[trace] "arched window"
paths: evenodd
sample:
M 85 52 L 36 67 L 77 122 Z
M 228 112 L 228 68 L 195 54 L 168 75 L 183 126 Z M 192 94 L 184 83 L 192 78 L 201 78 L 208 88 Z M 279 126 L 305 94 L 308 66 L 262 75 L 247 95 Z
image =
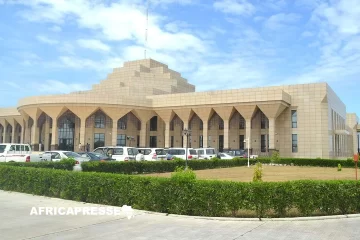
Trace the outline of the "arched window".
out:
M 105 116 L 103 114 L 99 113 L 95 115 L 95 128 L 105 128 Z
M 127 126 L 127 115 L 124 116 L 118 120 L 117 127 L 119 129 L 121 129 L 126 130 Z

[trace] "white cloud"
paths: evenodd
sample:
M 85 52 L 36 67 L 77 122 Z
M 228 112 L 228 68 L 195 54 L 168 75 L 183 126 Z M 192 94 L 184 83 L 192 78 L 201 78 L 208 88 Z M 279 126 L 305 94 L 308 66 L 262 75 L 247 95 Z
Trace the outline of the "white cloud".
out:
M 346 34 L 356 34 L 360 33 L 360 5 L 358 0 L 341 0 L 331 5 L 327 4 L 323 4 L 318 7 L 314 13 L 316 17 L 325 18 L 330 25 L 335 27 L 339 33 Z
M 78 45 L 81 47 L 98 51 L 103 51 L 107 52 L 110 51 L 111 48 L 110 47 L 99 40 L 93 39 L 81 39 L 77 40 Z
M 101 4 L 97 2 L 91 2 L 83 0 L 73 1 L 62 1 L 38 0 L 35 2 L 27 3 L 31 8 L 31 12 L 29 10 L 22 12 L 21 16 L 31 21 L 47 21 L 59 24 L 64 23 L 67 16 L 74 18 L 80 28 L 85 28 L 90 29 L 102 34 L 102 38 L 113 41 L 131 40 L 139 44 L 145 44 L 145 13 L 144 4 L 138 6 L 136 1 L 130 4 L 125 1 L 108 5 Z M 202 51 L 209 46 L 204 42 L 197 36 L 184 32 L 172 33 L 161 28 L 164 17 L 152 13 L 149 19 L 148 36 L 148 47 L 154 49 L 159 49 L 175 51 Z
M 217 0 L 213 5 L 214 8 L 219 11 L 226 13 L 240 15 L 250 15 L 254 13 L 255 12 L 255 8 L 251 3 L 246 0 Z
M 293 13 L 285 14 L 287 13 L 281 13 L 270 16 L 264 23 L 264 26 L 269 29 L 272 30 L 277 30 L 285 27 L 292 23 L 297 22 L 301 17 L 300 15 Z
M 52 45 L 58 44 L 58 41 L 54 39 L 51 39 L 44 35 L 37 35 L 36 37 L 39 41 L 47 44 Z
M 304 31 L 301 35 L 302 37 L 306 37 L 305 38 L 314 36 L 314 33 L 309 31 Z
M 90 89 L 89 88 L 89 86 L 77 83 L 67 83 L 55 80 L 46 80 L 40 84 L 36 84 L 37 86 L 37 90 L 40 92 L 48 94 L 61 93 L 68 93 L 76 91 L 81 91 Z
M 52 27 L 48 29 L 54 32 L 61 32 L 62 30 L 62 28 L 56 25 L 55 25 Z

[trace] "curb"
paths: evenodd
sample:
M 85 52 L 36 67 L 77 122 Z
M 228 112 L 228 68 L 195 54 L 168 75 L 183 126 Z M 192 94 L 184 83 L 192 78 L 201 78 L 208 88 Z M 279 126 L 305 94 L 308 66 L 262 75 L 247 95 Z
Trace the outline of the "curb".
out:
M 245 221 L 252 222 L 256 221 L 260 222 L 260 221 L 264 222 L 279 221 L 307 221 L 330 220 L 341 219 L 352 218 L 360 218 L 360 214 L 356 214 L 334 215 L 323 216 L 303 217 L 299 217 L 277 218 L 261 218 L 263 219 L 255 218 L 245 218 L 223 217 L 217 217 L 197 216 L 183 215 L 155 212 L 144 210 L 134 209 L 134 216 L 145 215 L 143 214 L 156 215 L 166 217 L 171 217 L 187 219 L 194 219 L 214 221 Z M 2 192 L 10 194 L 22 194 L 32 196 L 40 197 L 54 200 L 63 201 L 67 201 L 71 202 L 74 200 L 70 200 L 45 196 L 36 195 L 27 193 L 23 193 L 10 191 L 0 190 Z M 119 206 L 113 206 L 109 205 L 92 203 L 81 202 L 73 201 L 75 202 L 84 204 L 88 204 L 96 206 L 108 206 L 122 208 Z
M 343 219 L 350 218 L 360 218 L 360 214 L 353 214 L 337 215 L 323 216 L 303 217 L 299 217 L 277 218 L 261 218 L 263 219 L 255 218 L 245 218 L 223 217 L 217 217 L 195 216 L 183 215 L 171 214 L 163 213 L 147 211 L 134 209 L 138 212 L 142 212 L 146 214 L 157 215 L 163 216 L 166 217 L 187 218 L 196 219 L 206 220 L 219 221 L 260 221 L 264 222 L 277 221 L 304 221 L 325 220 Z

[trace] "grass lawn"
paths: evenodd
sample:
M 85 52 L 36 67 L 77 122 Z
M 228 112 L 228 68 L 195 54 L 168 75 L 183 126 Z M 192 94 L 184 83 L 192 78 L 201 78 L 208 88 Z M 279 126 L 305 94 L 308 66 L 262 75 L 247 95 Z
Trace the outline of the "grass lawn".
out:
M 355 169 L 345 168 L 338 172 L 337 168 L 317 167 L 288 166 L 287 166 L 263 166 L 263 181 L 277 181 L 300 180 L 306 179 L 319 180 L 355 180 Z M 254 168 L 256 166 L 250 166 L 250 168 L 244 167 L 222 168 L 218 169 L 196 170 L 197 179 L 225 180 L 240 181 L 247 182 L 252 180 Z M 144 175 L 148 176 L 170 177 L 172 173 L 153 173 Z M 360 176 L 360 170 L 359 173 Z

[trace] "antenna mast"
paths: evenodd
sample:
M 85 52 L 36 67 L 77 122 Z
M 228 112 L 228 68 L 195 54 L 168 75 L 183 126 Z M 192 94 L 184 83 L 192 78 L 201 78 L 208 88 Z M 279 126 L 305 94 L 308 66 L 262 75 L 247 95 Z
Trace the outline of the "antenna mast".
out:
M 144 48 L 145 46 L 144 53 L 144 58 L 146 59 L 147 44 L 148 32 L 148 21 L 149 5 L 149 0 L 147 0 L 146 13 L 146 19 L 145 34 L 145 41 Z

